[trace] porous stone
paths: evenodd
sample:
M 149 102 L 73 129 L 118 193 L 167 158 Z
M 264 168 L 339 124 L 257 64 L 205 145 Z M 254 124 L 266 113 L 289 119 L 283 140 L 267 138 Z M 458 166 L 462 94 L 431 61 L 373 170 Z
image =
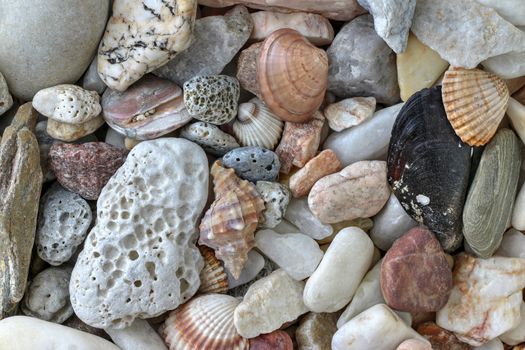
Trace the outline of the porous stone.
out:
M 485 148 L 465 202 L 463 212 L 463 235 L 470 248 L 480 257 L 487 258 L 491 256 L 500 244 L 503 235 L 512 216 L 512 211 L 517 189 L 521 163 L 521 144 L 514 132 L 509 129 L 500 129 Z
M 350 227 L 342 230 L 337 234 L 333 240 L 316 270 L 308 280 L 305 287 L 303 296 L 304 302 L 308 309 L 315 312 L 334 312 L 339 310 L 349 303 L 361 281 L 372 264 L 373 244 L 366 233 L 357 227 Z
M 84 137 L 93 133 L 104 124 L 104 120 L 101 116 L 97 116 L 97 117 L 86 122 L 78 124 L 70 124 L 61 122 L 51 119 L 48 120 L 47 127 L 47 133 L 55 139 L 67 142 L 71 142 L 76 141 Z
M 131 151 L 126 161 L 104 187 L 97 202 L 97 223 L 88 236 L 73 271 L 70 285 L 71 301 L 76 314 L 86 323 L 101 328 L 126 328 L 137 318 L 151 318 L 173 309 L 190 298 L 197 290 L 200 284 L 199 273 L 203 266 L 203 260 L 194 243 L 196 225 L 207 200 L 208 186 L 208 163 L 205 154 L 200 147 L 184 139 L 163 138 L 155 140 L 142 142 Z
M 475 0 L 479 3 L 485 6 L 492 8 L 496 10 L 498 14 L 508 21 L 517 26 L 521 26 L 525 25 L 525 5 L 522 1 L 518 0 Z
M 98 64 L 97 56 L 95 56 L 91 62 L 83 78 L 82 83 L 82 87 L 86 90 L 92 91 L 96 91 L 99 95 L 103 94 L 107 87 L 98 74 L 97 68 Z
M 189 80 L 184 83 L 184 102 L 188 111 L 195 119 L 219 125 L 229 122 L 236 116 L 237 112 L 240 89 L 238 80 L 232 77 L 224 75 L 208 75 L 206 76 L 198 76 Z
M 390 105 L 400 101 L 395 60 L 395 55 L 388 45 L 375 33 L 373 25 L 373 19 L 371 15 L 364 15 L 353 20 L 341 28 L 327 52 L 330 63 L 328 82 L 328 90 L 340 97 L 367 96 L 375 97 L 377 102 Z
M 520 308 L 520 320 L 517 326 L 508 331 L 498 337 L 506 344 L 511 345 L 517 345 L 525 341 L 525 302 L 522 302 Z
M 25 292 L 37 221 L 38 206 L 42 183 L 42 173 L 40 165 L 40 154 L 37 140 L 33 132 L 38 115 L 29 102 L 19 108 L 10 126 L 5 129 L 0 144 L 0 255 L 3 259 L 0 268 L 0 319 L 12 313 Z
M 89 65 L 95 53 L 106 24 L 110 0 L 96 0 L 88 2 L 81 0 L 66 1 L 60 0 L 23 0 L 14 2 L 7 0 L 1 0 L 0 9 L 3 18 L 0 30 L 0 47 L 4 48 L 0 51 L 0 71 L 4 74 L 12 94 L 26 101 L 30 101 L 36 92 L 44 88 L 64 83 L 73 83 L 79 79 Z
M 237 63 L 237 67 L 236 76 L 239 82 L 241 87 L 245 90 L 251 93 L 261 99 L 261 95 L 257 77 L 257 58 L 263 43 L 261 42 L 250 45 L 248 48 L 241 51 Z
M 355 98 L 350 98 L 328 105 L 324 110 L 324 114 L 331 129 L 338 132 L 360 124 L 366 120 L 373 116 L 376 106 L 376 101 L 374 97 L 353 97 Z
M 478 259 L 465 254 L 461 254 L 455 258 L 455 265 L 453 274 L 454 286 L 447 304 L 436 314 L 436 322 L 439 326 L 455 333 L 460 340 L 473 346 L 479 346 L 517 326 L 520 320 L 520 308 L 522 301 L 522 291 L 525 286 L 525 259 L 517 258 L 495 257 L 487 259 Z
M 108 87 L 116 90 L 123 91 L 146 74 L 160 67 L 168 62 L 178 53 L 190 47 L 193 28 L 197 10 L 197 0 L 180 0 L 168 1 L 156 0 L 145 2 L 141 0 L 122 0 L 113 2 L 113 11 L 98 50 L 98 74 Z
M 434 350 L 471 350 L 472 347 L 462 342 L 451 332 L 438 326 L 435 322 L 425 322 L 417 327 L 418 333 L 425 337 L 431 344 Z
M 47 321 L 58 323 L 62 323 L 73 315 L 73 309 L 70 302 L 69 295 L 69 284 L 71 273 L 71 267 L 50 267 L 41 272 L 30 282 L 21 304 L 21 308 L 24 314 L 38 318 Z
M 335 232 L 331 225 L 322 223 L 311 211 L 309 208 L 308 203 L 306 198 L 300 199 L 294 199 L 296 198 L 290 200 L 285 215 L 285 217 L 289 222 L 297 227 L 301 233 L 305 234 L 317 240 L 329 237 Z M 293 232 L 283 232 L 286 233 L 295 233 Z M 289 231 L 288 227 L 285 231 Z
M 251 182 L 264 181 L 275 181 L 279 173 L 280 165 L 279 159 L 275 153 L 261 147 L 256 146 L 252 147 L 245 147 L 237 148 L 225 154 L 222 159 L 222 164 L 226 167 L 234 169 L 236 174 L 240 177 Z
M 246 293 L 243 300 L 236 308 L 234 314 L 234 324 L 240 335 L 246 338 L 252 338 L 264 333 L 269 333 L 280 328 L 284 324 L 295 320 L 301 315 L 308 311 L 302 300 L 302 295 L 304 287 L 304 282 L 294 280 L 283 270 L 280 269 L 261 279 L 252 284 Z
M 255 279 L 258 274 L 263 270 L 265 264 L 265 260 L 263 256 L 253 249 L 248 252 L 248 259 L 245 264 L 238 279 L 235 279 L 229 271 L 230 270 L 225 269 L 228 277 L 228 284 L 229 290 L 239 286 L 247 283 Z
M 43 181 L 46 182 L 54 180 L 56 178 L 52 171 L 49 168 L 48 163 L 49 153 L 50 147 L 57 141 L 46 132 L 48 121 L 44 120 L 37 123 L 35 129 L 35 135 L 37 139 L 39 147 L 40 153 L 40 163 L 43 175 Z
M 390 195 L 390 188 L 386 179 L 386 162 L 382 161 L 361 161 L 350 165 L 339 172 L 325 177 L 316 182 L 312 188 L 308 197 L 308 204 L 311 211 L 324 223 L 335 223 L 347 220 L 370 217 L 378 213 L 387 201 Z
M 171 80 L 181 86 L 187 81 L 196 76 L 205 75 L 216 75 L 221 73 L 225 67 L 234 57 L 248 39 L 253 28 L 253 24 L 252 19 L 247 9 L 243 6 L 237 6 L 230 10 L 223 16 L 211 16 L 201 18 L 195 21 L 192 43 L 190 47 L 176 56 L 173 60 L 154 71 L 154 74 Z
M 150 325 L 146 320 L 136 319 L 129 327 L 122 329 L 115 329 L 109 328 L 106 330 L 115 344 L 119 346 L 123 350 L 140 350 L 144 349 L 153 350 L 168 350 L 168 349 L 161 337 Z
M 490 57 L 497 56 L 511 51 L 520 52 L 525 50 L 525 33 L 501 17 L 494 9 L 484 6 L 473 0 L 460 1 L 450 0 L 439 1 L 427 0 L 422 0 L 417 2 L 411 29 L 420 41 L 439 53 L 441 57 L 452 65 L 468 68 L 474 68 L 481 62 Z
M 511 228 L 504 234 L 500 245 L 498 249 L 495 253 L 496 256 L 523 258 L 525 259 L 525 235 L 521 232 L 515 229 L 516 228 Z
M 2 73 L 0 71 L 0 115 L 4 114 L 4 113 L 12 107 L 13 103 L 13 99 L 8 89 L 7 83 Z
M 216 126 L 216 125 L 204 122 L 196 122 L 186 126 L 181 130 L 180 137 L 185 138 L 198 144 L 206 151 L 217 156 L 221 156 L 234 149 L 240 147 L 240 146 L 233 136 L 226 133 Z
M 67 191 L 57 184 L 55 184 L 45 193 L 41 200 L 35 243 L 38 255 L 45 261 L 55 266 L 60 265 L 70 259 L 76 251 L 78 247 L 84 240 L 92 221 L 92 213 L 89 204 L 79 195 L 75 193 Z
M 263 228 L 274 228 L 281 222 L 290 201 L 290 192 L 287 187 L 279 183 L 264 181 L 257 181 L 256 188 L 264 202 L 265 209 L 263 213 L 264 221 L 258 225 Z
M 405 51 L 409 32 L 416 4 L 416 0 L 403 1 L 387 0 L 358 0 L 358 3 L 370 13 L 374 19 L 374 27 L 376 32 L 390 47 L 395 53 L 401 53 Z
M 296 331 L 295 336 L 299 350 L 331 350 L 331 342 L 333 336 L 337 330 L 336 324 L 337 314 L 333 313 L 314 313 L 312 312 L 303 317 Z
M 126 157 L 126 151 L 102 142 L 89 142 L 81 144 L 53 144 L 50 149 L 49 154 L 49 166 L 56 176 L 59 183 L 66 189 L 72 192 L 77 193 L 87 200 L 96 200 L 109 179 L 125 161 Z

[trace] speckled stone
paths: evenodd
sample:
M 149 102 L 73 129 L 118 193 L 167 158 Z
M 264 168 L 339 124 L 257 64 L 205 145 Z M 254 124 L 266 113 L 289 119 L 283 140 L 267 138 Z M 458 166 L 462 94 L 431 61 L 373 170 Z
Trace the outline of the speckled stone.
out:
M 264 202 L 265 208 L 263 214 L 264 220 L 260 222 L 259 227 L 264 228 L 273 228 L 280 224 L 288 206 L 291 197 L 290 192 L 287 187 L 279 183 L 266 181 L 257 181 L 256 188 Z
M 4 114 L 7 110 L 9 110 L 13 104 L 13 100 L 11 95 L 9 92 L 6 80 L 5 79 L 1 72 L 0 73 L 0 115 Z
M 279 173 L 280 165 L 279 159 L 275 153 L 261 147 L 243 147 L 232 150 L 223 156 L 222 164 L 228 168 L 233 168 L 238 176 L 244 179 L 252 182 L 263 181 L 275 181 Z
M 198 144 L 206 151 L 217 156 L 221 156 L 234 149 L 240 147 L 234 137 L 226 133 L 216 126 L 216 125 L 204 122 L 196 122 L 186 126 L 181 130 L 180 137 L 185 138 Z
M 257 78 L 257 58 L 259 54 L 261 46 L 264 43 L 260 42 L 251 45 L 247 48 L 241 51 L 237 63 L 237 67 L 236 76 L 239 82 L 243 89 L 251 93 L 261 99 L 260 89 Z
M 240 89 L 238 80 L 232 77 L 224 75 L 210 75 L 206 76 L 198 76 L 191 79 L 184 83 L 184 102 L 188 111 L 194 118 L 202 121 L 220 125 L 228 122 L 235 118 L 237 112 Z
M 336 322 L 337 318 L 337 313 L 314 313 L 312 312 L 303 317 L 298 328 L 297 329 L 295 334 L 299 350 L 331 350 L 331 342 L 333 336 L 337 330 Z

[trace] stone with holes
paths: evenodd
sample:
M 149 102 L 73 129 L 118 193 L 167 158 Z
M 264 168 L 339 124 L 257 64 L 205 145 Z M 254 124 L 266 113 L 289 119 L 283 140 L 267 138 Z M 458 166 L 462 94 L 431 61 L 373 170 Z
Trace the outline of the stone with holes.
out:
M 221 130 L 219 127 L 213 124 L 199 121 L 188 125 L 181 129 L 180 137 L 190 140 L 198 144 L 206 151 L 217 156 L 221 156 L 234 149 L 240 147 L 234 137 Z
M 232 150 L 223 156 L 222 164 L 226 167 L 233 168 L 238 176 L 246 180 L 254 182 L 261 181 L 276 181 L 280 168 L 280 161 L 276 154 L 270 150 L 259 147 L 243 147 Z
M 263 200 L 265 205 L 265 209 L 263 213 L 264 221 L 259 224 L 259 227 L 266 228 L 274 228 L 281 222 L 283 218 L 290 200 L 291 194 L 287 187 L 277 182 L 263 181 L 257 181 L 256 187 Z
M 121 329 L 128 326 L 137 318 L 151 318 L 173 309 L 189 299 L 198 289 L 200 283 L 199 274 L 204 262 L 195 244 L 195 233 L 197 221 L 205 205 L 208 194 L 208 162 L 204 152 L 198 145 L 183 139 L 163 138 L 155 140 L 142 142 L 133 148 L 124 164 L 109 181 L 103 189 L 97 203 L 97 223 L 88 236 L 73 270 L 70 285 L 71 301 L 75 312 L 85 323 L 100 328 L 112 328 Z

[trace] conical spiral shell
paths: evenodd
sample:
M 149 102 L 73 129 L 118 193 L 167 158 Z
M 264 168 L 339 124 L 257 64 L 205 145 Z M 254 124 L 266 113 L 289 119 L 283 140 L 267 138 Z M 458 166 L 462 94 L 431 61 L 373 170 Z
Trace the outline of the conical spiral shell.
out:
M 283 127 L 283 122 L 271 112 L 267 106 L 258 98 L 254 98 L 248 102 L 240 104 L 238 111 L 238 116 L 233 125 L 233 131 L 237 139 L 242 146 L 259 146 L 268 149 L 273 150 L 276 146 L 281 138 Z
M 241 302 L 232 296 L 221 294 L 207 294 L 196 297 L 172 312 L 166 320 L 161 328 L 161 335 L 168 346 L 170 350 L 194 350 L 198 349 L 215 350 L 249 350 L 249 341 L 238 334 L 234 324 L 234 309 Z
M 216 161 L 211 168 L 211 173 L 214 183 L 215 200 L 202 219 L 200 226 L 200 235 L 199 244 L 207 246 L 215 250 L 216 257 L 224 262 L 225 266 L 237 280 L 248 258 L 248 253 L 254 246 L 254 232 L 258 224 L 264 209 L 264 202 L 253 184 L 238 177 L 233 169 L 223 168 L 220 161 Z
M 509 99 L 509 91 L 504 81 L 495 75 L 478 69 L 466 69 L 458 67 L 451 67 L 444 75 L 442 86 L 442 97 L 447 116 L 456 133 L 462 141 L 472 146 L 479 146 L 487 144 L 493 137 L 506 111 Z
M 216 258 L 213 250 L 205 246 L 199 246 L 199 249 L 204 260 L 204 267 L 200 274 L 201 283 L 199 288 L 199 292 L 204 293 L 226 293 L 228 290 L 228 277 L 221 262 Z
M 269 109 L 281 119 L 285 121 L 300 123 L 307 122 L 319 108 L 323 101 L 328 83 L 328 58 L 325 51 L 314 46 L 297 31 L 290 29 L 281 29 L 272 33 L 264 42 L 259 54 L 257 64 L 257 75 L 262 97 Z

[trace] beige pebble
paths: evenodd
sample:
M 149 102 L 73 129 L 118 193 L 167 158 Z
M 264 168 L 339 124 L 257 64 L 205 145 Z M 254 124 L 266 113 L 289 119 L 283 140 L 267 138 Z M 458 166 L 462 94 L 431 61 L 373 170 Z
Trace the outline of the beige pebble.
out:
M 376 106 L 376 101 L 374 97 L 356 97 L 352 98 L 349 98 L 336 103 L 332 103 L 325 108 L 324 113 L 328 121 L 330 128 L 335 131 L 341 131 L 360 124 L 366 120 L 373 116 Z
M 89 135 L 93 133 L 104 124 L 104 119 L 100 116 L 97 117 L 86 122 L 75 124 L 71 124 L 65 123 L 52 119 L 48 119 L 47 128 L 47 133 L 55 139 L 67 142 L 72 142 L 77 140 L 85 136 Z

